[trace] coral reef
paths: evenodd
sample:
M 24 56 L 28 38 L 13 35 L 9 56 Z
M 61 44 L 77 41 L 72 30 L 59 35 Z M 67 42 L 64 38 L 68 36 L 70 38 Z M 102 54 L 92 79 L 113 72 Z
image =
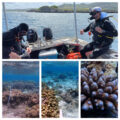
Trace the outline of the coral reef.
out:
M 55 91 L 53 89 L 49 89 L 44 83 L 44 87 L 42 89 L 42 117 L 45 118 L 58 118 L 59 116 L 59 110 L 58 101 L 55 95 Z
M 43 79 L 41 80 L 45 82 L 42 82 L 42 90 L 43 88 L 49 90 L 54 90 L 55 94 L 55 95 L 57 98 L 59 105 L 59 110 L 61 114 L 59 114 L 63 117 L 70 118 L 77 118 L 78 116 L 78 102 L 79 104 L 78 99 L 78 76 L 77 76 L 78 74 L 71 72 L 67 71 L 67 72 L 63 74 L 64 73 L 58 72 L 60 73 L 55 73 L 54 75 L 50 76 L 48 76 L 48 79 L 41 78 Z M 47 118 L 51 115 L 47 115 L 47 112 L 43 112 L 44 116 L 41 116 L 45 118 L 45 117 Z M 44 99 L 41 100 L 44 101 Z M 45 111 L 44 109 L 43 111 Z M 46 111 L 48 111 L 47 109 Z
M 3 104 L 8 104 L 12 107 L 15 107 L 21 103 L 22 103 L 28 100 L 29 99 L 29 95 L 25 94 L 23 94 L 20 90 L 14 89 L 10 91 L 7 91 L 3 92 L 2 101 L 3 99 Z
M 34 82 L 30 81 L 24 82 L 26 81 L 15 81 L 11 84 L 11 86 L 9 82 L 4 82 L 3 85 L 3 91 L 8 90 L 9 90 L 12 85 L 12 89 L 18 89 L 22 91 L 26 91 L 25 90 L 29 91 L 34 90 L 35 92 L 36 84 Z
M 109 61 L 104 62 L 98 61 L 94 61 L 92 62 L 84 62 L 83 61 L 82 66 L 87 67 L 88 70 L 94 68 L 95 68 L 97 72 L 104 71 L 104 75 L 106 75 L 106 76 L 111 74 L 115 77 L 117 77 L 116 68 L 117 70 L 117 62 L 112 61 L 114 62 L 107 62 Z
M 27 118 L 39 118 L 39 104 L 35 104 L 37 105 L 33 105 L 32 107 L 27 107 L 25 113 Z
M 117 75 L 117 73 L 118 69 L 117 71 L 118 67 L 117 69 L 118 65 L 117 62 L 105 62 L 105 71 L 104 75 L 107 75 L 105 76 L 112 74 L 115 78 Z
M 94 60 L 93 62 L 89 62 L 85 63 L 87 64 L 87 67 L 88 69 L 95 68 L 97 72 L 101 71 L 103 69 L 104 63 L 104 62 L 97 61 L 95 62 Z
M 31 81 L 30 83 L 30 81 L 26 82 L 19 81 L 21 82 L 16 81 L 15 83 L 14 81 L 13 88 L 14 89 L 22 89 L 20 90 L 24 89 L 22 90 L 26 89 L 30 89 L 31 90 L 35 88 L 36 87 L 35 83 Z
M 2 90 L 5 91 L 10 90 L 10 83 L 8 82 L 4 82 L 2 86 Z
M 19 106 L 24 104 L 25 113 L 24 113 L 26 117 L 39 117 L 39 94 L 35 93 L 28 93 L 26 94 L 21 91 L 16 89 L 12 89 L 11 91 L 4 91 L 2 96 L 3 104 L 6 105 L 11 109 L 18 109 Z
M 39 104 L 39 95 L 35 93 L 33 94 L 29 97 L 28 104 L 30 107 L 35 105 L 38 104 Z
M 88 68 L 85 67 L 81 69 L 81 103 L 82 117 L 89 117 L 89 112 L 90 114 L 90 116 L 93 117 L 96 115 L 94 114 L 101 113 L 102 115 L 102 117 L 111 117 L 108 115 L 105 116 L 105 112 L 106 114 L 110 113 L 106 111 L 117 111 L 118 107 L 118 88 L 117 86 L 118 82 L 117 78 L 116 78 L 111 75 L 104 75 L 104 71 L 101 70 L 103 69 L 96 70 L 96 68 L 95 66 L 91 68 L 90 67 Z M 102 114 L 103 112 L 104 114 L 104 115 Z M 98 115 L 97 117 L 99 117 Z
M 29 99 L 27 103 L 28 107 L 26 109 L 25 114 L 26 112 L 26 117 L 34 118 L 38 118 L 39 116 L 39 95 L 35 93 L 31 95 L 30 95 Z

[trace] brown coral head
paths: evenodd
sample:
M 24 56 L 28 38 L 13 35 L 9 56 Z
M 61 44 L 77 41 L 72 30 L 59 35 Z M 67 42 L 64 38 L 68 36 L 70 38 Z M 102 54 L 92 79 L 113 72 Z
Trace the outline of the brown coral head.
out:
M 104 71 L 99 71 L 99 72 L 94 68 L 88 70 L 87 68 L 82 68 L 81 71 L 81 102 L 81 108 L 83 111 L 96 110 L 117 110 L 118 102 L 118 90 L 117 83 L 118 85 L 118 80 L 111 76 L 112 75 L 104 76 Z

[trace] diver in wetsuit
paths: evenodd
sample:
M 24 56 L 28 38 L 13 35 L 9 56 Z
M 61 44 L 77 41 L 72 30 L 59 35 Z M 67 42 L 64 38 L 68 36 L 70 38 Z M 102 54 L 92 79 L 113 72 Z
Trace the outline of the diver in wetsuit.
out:
M 9 30 L 9 31 L 3 33 L 3 51 L 2 55 L 3 53 L 3 58 L 6 59 L 10 58 L 11 59 L 20 59 L 23 57 L 19 56 L 26 52 L 29 54 L 30 54 L 31 50 L 31 49 L 27 47 L 22 45 L 22 40 L 24 35 L 26 35 L 29 28 L 27 24 L 25 23 L 21 23 L 21 24 L 14 28 Z
M 107 13 L 101 11 L 103 10 L 99 7 L 95 7 L 91 9 L 90 13 L 91 17 L 90 20 L 95 19 L 95 21 L 89 24 L 89 26 L 84 29 L 83 28 L 80 32 L 80 34 L 84 34 L 84 32 L 86 32 L 90 31 L 93 35 L 93 41 L 85 46 L 80 52 L 82 56 L 82 58 L 87 58 L 86 54 L 85 53 L 89 51 L 92 51 L 93 49 L 93 53 L 88 57 L 92 59 L 92 58 L 96 58 L 109 50 L 110 46 L 111 45 L 113 41 L 113 37 L 115 37 L 119 34 L 118 33 L 115 27 L 111 21 L 110 22 L 108 15 L 107 17 Z

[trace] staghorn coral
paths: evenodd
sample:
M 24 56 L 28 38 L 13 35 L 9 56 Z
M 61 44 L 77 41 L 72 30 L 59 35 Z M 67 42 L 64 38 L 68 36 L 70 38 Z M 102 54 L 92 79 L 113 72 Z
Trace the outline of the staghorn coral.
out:
M 42 117 L 45 118 L 58 118 L 59 116 L 59 110 L 58 101 L 55 95 L 55 93 L 53 89 L 49 89 L 48 87 L 44 87 L 42 90 Z
M 105 76 L 103 71 L 102 70 L 98 72 L 97 72 L 95 68 L 93 68 L 89 70 L 85 67 L 81 69 L 81 103 L 82 117 L 89 117 L 89 114 L 88 114 L 90 111 L 90 116 L 95 116 L 95 114 L 104 112 L 104 115 L 106 111 L 117 111 L 118 107 L 118 90 L 117 83 L 118 85 L 118 80 L 116 79 L 111 75 L 109 75 Z M 103 116 L 101 117 L 105 117 L 106 116 L 101 115 Z M 97 117 L 99 117 L 98 115 Z M 109 117 L 108 115 L 107 117 Z

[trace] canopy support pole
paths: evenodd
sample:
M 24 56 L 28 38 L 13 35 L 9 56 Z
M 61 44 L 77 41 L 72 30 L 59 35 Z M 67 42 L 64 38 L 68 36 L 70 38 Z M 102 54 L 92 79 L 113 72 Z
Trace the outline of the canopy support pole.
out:
M 2 4 L 3 4 L 3 12 L 5 20 L 6 28 L 8 32 L 8 24 L 6 12 L 5 5 L 4 1 Z
M 76 39 L 77 44 L 79 42 L 78 39 L 77 28 L 77 24 L 76 11 L 76 5 L 74 1 L 74 17 L 75 27 Z

